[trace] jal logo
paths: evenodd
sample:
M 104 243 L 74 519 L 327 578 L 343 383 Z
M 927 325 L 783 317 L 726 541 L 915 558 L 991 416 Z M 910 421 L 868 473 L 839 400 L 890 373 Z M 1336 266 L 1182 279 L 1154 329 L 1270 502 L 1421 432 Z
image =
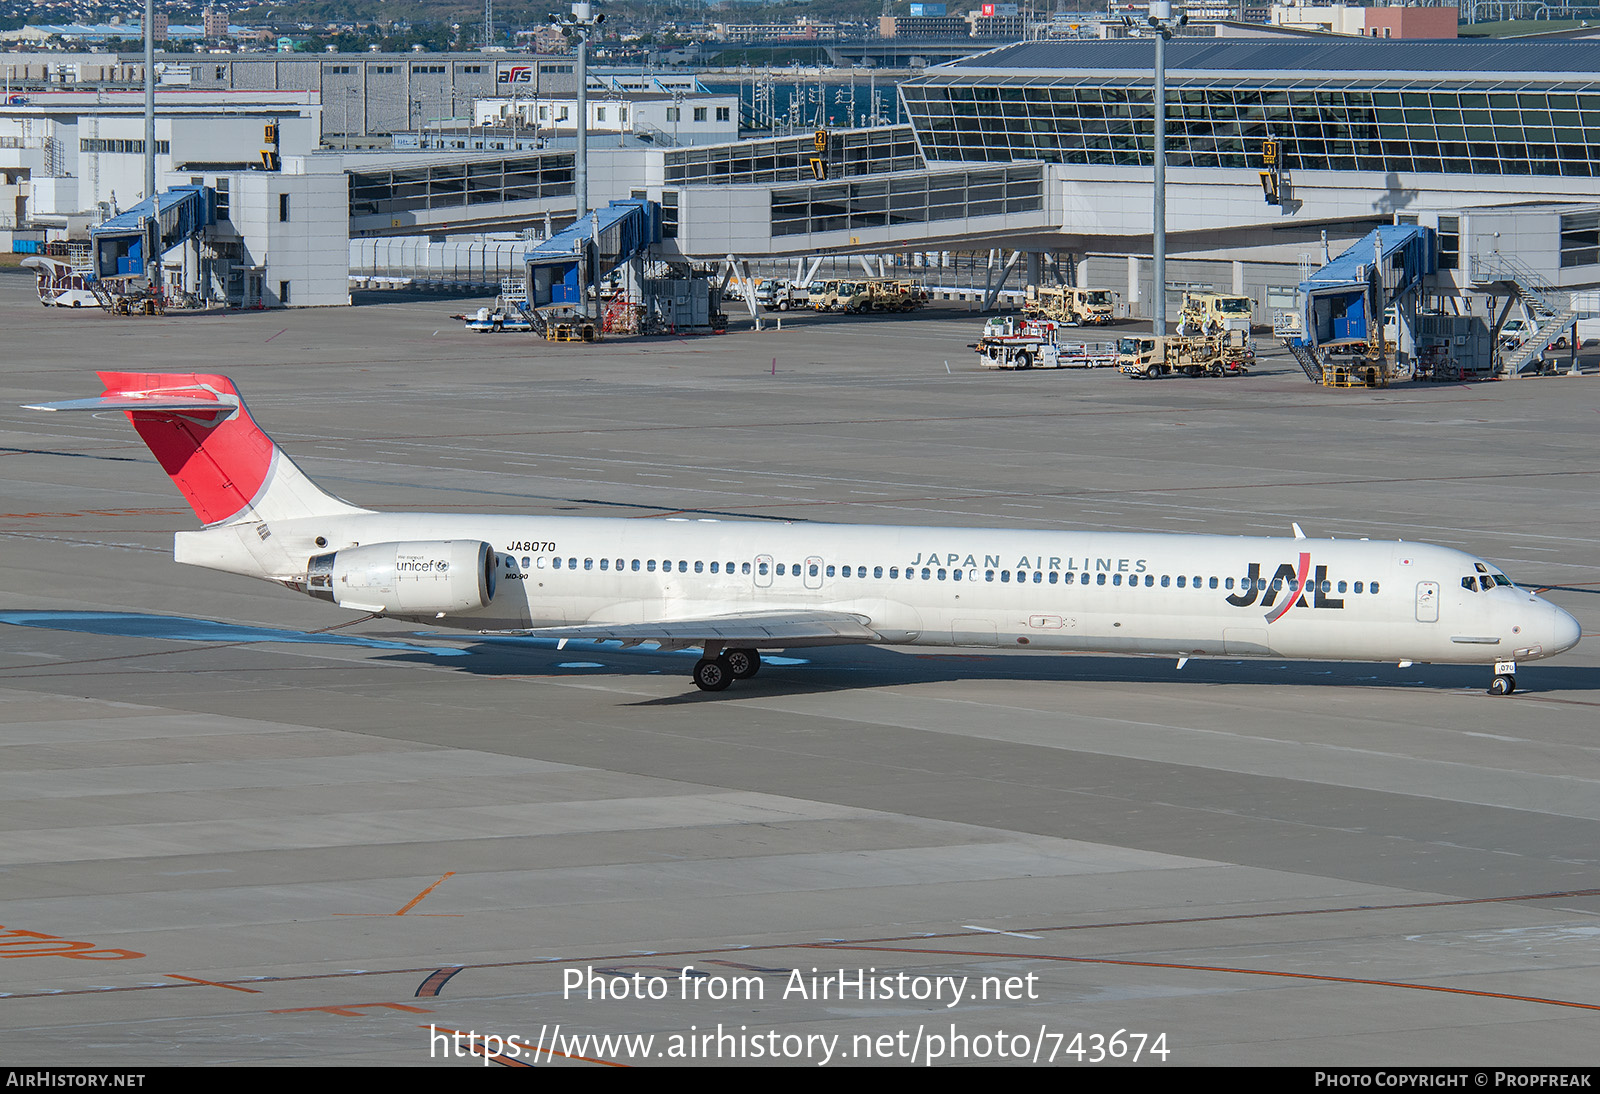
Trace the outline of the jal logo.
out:
M 1315 609 L 1343 609 L 1345 600 L 1328 596 L 1327 566 L 1319 565 L 1312 569 L 1310 552 L 1301 552 L 1296 565 L 1280 564 L 1270 580 L 1261 579 L 1262 564 L 1250 562 L 1242 591 L 1226 596 L 1227 602 L 1237 607 L 1248 607 L 1259 602 L 1260 607 L 1273 609 L 1263 617 L 1268 624 L 1278 620 L 1293 607 L 1309 607 Z M 1279 604 L 1278 599 L 1280 589 L 1288 593 Z M 1307 593 L 1311 596 L 1308 604 Z

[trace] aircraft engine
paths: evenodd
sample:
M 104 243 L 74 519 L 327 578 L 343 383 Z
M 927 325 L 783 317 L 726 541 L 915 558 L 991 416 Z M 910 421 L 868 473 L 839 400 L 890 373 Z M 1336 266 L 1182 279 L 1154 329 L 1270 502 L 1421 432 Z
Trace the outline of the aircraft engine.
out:
M 471 611 L 488 606 L 495 592 L 497 555 L 485 541 L 446 541 L 391 542 L 362 545 L 313 556 L 308 561 L 306 591 L 311 595 L 353 609 L 396 615 L 433 615 Z

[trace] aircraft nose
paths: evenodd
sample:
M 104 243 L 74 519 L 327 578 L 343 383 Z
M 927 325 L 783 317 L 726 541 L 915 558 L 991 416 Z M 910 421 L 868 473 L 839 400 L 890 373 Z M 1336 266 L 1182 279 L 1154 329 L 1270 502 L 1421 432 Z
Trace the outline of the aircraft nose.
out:
M 1577 644 L 1581 636 L 1581 627 L 1575 617 L 1555 605 L 1549 605 L 1551 615 L 1550 628 L 1551 638 L 1546 646 L 1547 652 L 1556 653 L 1569 649 Z

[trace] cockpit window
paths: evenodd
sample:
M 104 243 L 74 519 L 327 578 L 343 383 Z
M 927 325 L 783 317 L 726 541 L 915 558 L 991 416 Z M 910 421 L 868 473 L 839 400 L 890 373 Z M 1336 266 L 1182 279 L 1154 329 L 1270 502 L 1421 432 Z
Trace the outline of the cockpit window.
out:
M 1504 573 L 1481 562 L 1474 562 L 1474 568 L 1479 575 L 1479 583 L 1481 590 L 1485 591 L 1494 586 L 1515 587 L 1513 583 Z

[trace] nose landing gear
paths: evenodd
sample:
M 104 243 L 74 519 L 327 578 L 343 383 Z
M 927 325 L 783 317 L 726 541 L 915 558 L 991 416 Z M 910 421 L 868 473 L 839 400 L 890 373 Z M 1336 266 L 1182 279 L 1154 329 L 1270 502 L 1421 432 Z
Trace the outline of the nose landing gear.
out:
M 1516 690 L 1515 674 L 1515 661 L 1497 661 L 1495 665 L 1495 675 L 1488 689 L 1489 694 L 1497 696 L 1509 695 Z

